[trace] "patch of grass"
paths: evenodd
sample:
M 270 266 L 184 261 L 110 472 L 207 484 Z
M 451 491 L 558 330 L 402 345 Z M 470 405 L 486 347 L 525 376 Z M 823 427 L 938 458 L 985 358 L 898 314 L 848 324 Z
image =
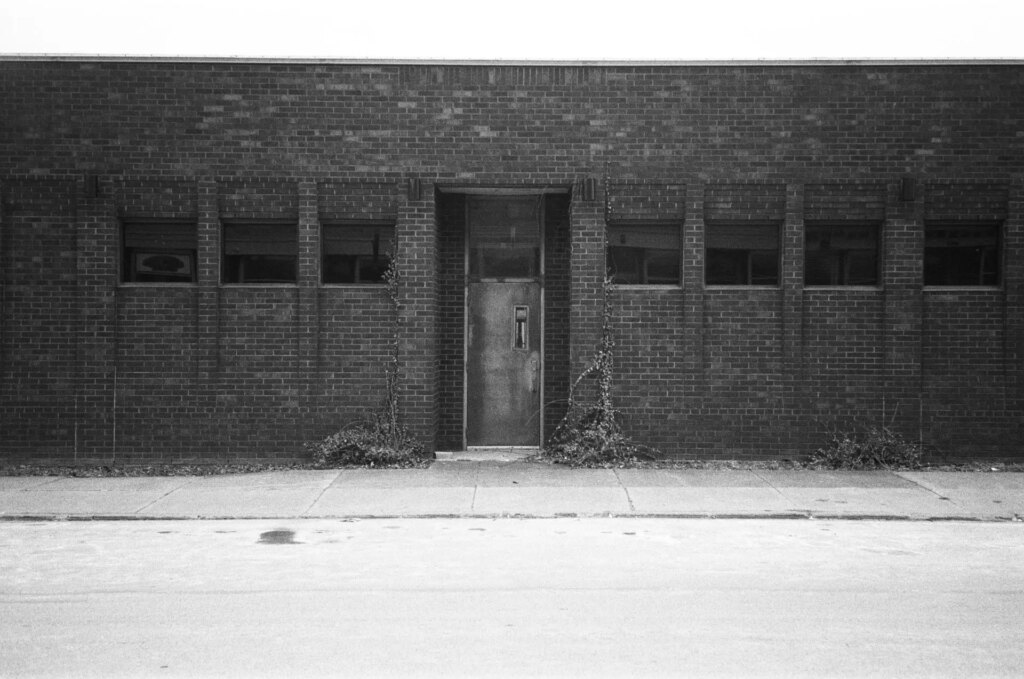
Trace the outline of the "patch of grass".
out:
M 87 478 L 98 477 L 186 476 L 202 476 L 310 469 L 315 469 L 314 464 L 307 462 L 250 462 L 252 463 L 198 464 L 127 464 L 109 465 L 89 464 L 83 465 L 35 463 L 18 464 L 0 469 L 0 475 L 9 476 L 54 476 Z
M 399 424 L 386 422 L 384 417 L 379 415 L 366 421 L 351 424 L 319 441 L 305 444 L 306 449 L 310 450 L 315 468 L 326 468 L 358 466 L 363 467 L 385 467 L 396 468 L 422 466 L 427 465 L 431 457 Z
M 121 477 L 164 476 L 201 476 L 320 469 L 314 462 L 260 462 L 213 464 L 166 464 L 78 465 L 55 463 L 19 463 L 0 467 L 0 476 Z M 754 470 L 812 470 L 821 468 L 806 461 L 788 459 L 776 460 L 712 460 L 671 458 L 623 460 L 619 463 L 594 464 L 589 466 L 625 468 L 731 471 Z M 960 462 L 922 463 L 921 469 L 929 471 L 956 471 L 981 473 L 1024 472 L 1024 461 L 1010 460 L 972 460 Z M 417 462 L 395 467 L 411 466 L 428 467 L 433 461 L 428 457 Z M 557 463 L 549 457 L 537 456 L 533 462 Z
M 886 427 L 869 427 L 862 431 L 835 431 L 831 433 L 825 445 L 814 452 L 809 461 L 811 465 L 820 468 L 854 470 L 889 469 L 918 469 L 922 466 L 923 452 L 920 444 L 907 441 L 898 433 Z
M 636 466 L 640 468 L 721 471 L 779 470 L 803 470 L 809 468 L 804 461 L 789 459 L 769 459 L 765 460 L 749 459 L 698 459 L 660 458 L 655 460 L 637 462 Z
M 598 406 L 593 406 L 567 415 L 543 450 L 543 456 L 554 462 L 576 467 L 622 467 L 639 466 L 646 461 L 654 461 L 657 451 L 637 443 L 621 432 L 612 410 Z

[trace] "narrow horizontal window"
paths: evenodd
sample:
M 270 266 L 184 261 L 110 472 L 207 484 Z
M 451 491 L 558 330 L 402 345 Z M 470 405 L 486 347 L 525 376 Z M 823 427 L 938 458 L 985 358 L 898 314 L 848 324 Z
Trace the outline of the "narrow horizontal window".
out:
M 997 286 L 1000 282 L 1000 223 L 958 223 L 954 224 L 925 224 L 924 286 Z
M 710 285 L 779 285 L 779 226 L 775 224 L 707 224 L 705 235 L 706 259 L 706 283 Z
M 325 224 L 322 228 L 322 282 L 326 284 L 345 284 L 382 283 L 394 250 L 394 225 L 354 224 Z
M 231 224 L 223 225 L 223 247 L 224 257 L 222 273 L 224 283 L 294 283 L 297 279 L 297 230 L 294 224 Z
M 805 286 L 876 286 L 879 279 L 879 224 L 806 224 L 805 229 Z
M 621 223 L 607 225 L 607 267 L 615 284 L 655 284 L 680 285 L 680 226 L 676 223 Z
M 127 222 L 123 224 L 122 243 L 122 281 L 136 283 L 192 283 L 196 281 L 197 229 L 195 223 L 183 222 Z

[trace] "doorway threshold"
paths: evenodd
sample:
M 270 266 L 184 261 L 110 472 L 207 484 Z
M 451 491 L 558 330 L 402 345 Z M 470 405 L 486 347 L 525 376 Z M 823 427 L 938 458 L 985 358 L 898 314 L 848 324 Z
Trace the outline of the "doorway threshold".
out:
M 466 461 L 485 462 L 489 461 L 508 462 L 521 461 L 539 453 L 539 447 L 501 446 L 489 446 L 485 447 L 470 447 L 466 450 L 460 451 L 453 451 L 435 452 L 437 461 Z

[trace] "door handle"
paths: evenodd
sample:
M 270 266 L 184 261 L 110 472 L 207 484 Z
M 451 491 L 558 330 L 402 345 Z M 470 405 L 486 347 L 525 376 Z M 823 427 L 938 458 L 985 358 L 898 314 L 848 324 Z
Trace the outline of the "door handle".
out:
M 539 365 L 539 360 L 535 353 L 530 358 L 529 362 L 530 370 L 530 389 L 531 393 L 537 393 L 538 389 Z

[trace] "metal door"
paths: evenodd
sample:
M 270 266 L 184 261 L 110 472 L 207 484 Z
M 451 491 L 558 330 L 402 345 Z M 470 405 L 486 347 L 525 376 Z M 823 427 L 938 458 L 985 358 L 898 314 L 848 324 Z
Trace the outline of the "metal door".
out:
M 540 438 L 540 389 L 541 367 L 540 318 L 540 284 L 535 282 L 474 282 L 469 285 L 468 300 L 467 377 L 467 445 L 472 446 L 538 446 Z
M 542 280 L 542 199 L 535 196 L 470 196 L 467 202 L 467 222 L 469 226 L 466 303 L 466 446 L 539 446 L 541 438 L 543 305 Z

